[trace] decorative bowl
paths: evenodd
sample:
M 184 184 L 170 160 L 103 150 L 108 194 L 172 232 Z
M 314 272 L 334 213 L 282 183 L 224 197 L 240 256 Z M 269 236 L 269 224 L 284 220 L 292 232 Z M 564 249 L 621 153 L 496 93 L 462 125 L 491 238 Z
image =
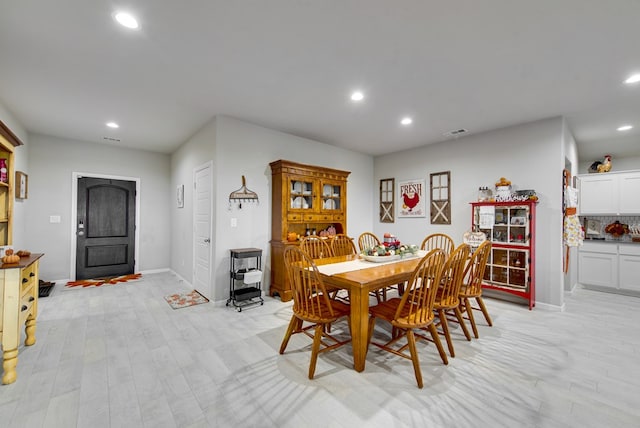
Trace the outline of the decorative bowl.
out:
M 395 254 L 394 255 L 384 256 L 370 256 L 362 254 L 361 253 L 361 257 L 366 260 L 370 262 L 374 262 L 378 263 L 391 261 L 396 260 L 400 258 L 400 256 Z

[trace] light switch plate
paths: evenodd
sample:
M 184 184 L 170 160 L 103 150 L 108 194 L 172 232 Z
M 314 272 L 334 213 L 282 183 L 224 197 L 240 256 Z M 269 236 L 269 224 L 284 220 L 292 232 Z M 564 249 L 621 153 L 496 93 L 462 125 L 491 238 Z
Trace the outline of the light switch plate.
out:
M 53 215 L 51 216 L 50 217 L 50 223 L 60 223 L 61 221 L 61 216 L 57 215 Z

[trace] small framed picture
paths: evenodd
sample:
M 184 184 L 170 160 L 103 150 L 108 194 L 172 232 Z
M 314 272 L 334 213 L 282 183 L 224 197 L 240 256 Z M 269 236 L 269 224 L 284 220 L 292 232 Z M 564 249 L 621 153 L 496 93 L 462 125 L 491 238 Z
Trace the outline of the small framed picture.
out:
M 20 171 L 15 171 L 15 180 L 16 184 L 15 191 L 15 199 L 27 199 L 28 195 L 28 175 Z
M 522 216 L 515 216 L 511 218 L 511 224 L 514 225 L 525 225 L 526 221 L 526 217 Z
M 586 234 L 592 236 L 600 236 L 601 234 L 601 223 L 599 220 L 591 219 L 587 219 L 585 220 L 586 226 Z

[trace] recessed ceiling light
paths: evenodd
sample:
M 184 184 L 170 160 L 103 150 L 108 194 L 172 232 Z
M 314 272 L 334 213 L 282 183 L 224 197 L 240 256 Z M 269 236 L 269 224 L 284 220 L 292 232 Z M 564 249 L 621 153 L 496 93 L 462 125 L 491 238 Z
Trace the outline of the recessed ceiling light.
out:
M 119 12 L 114 15 L 114 17 L 118 23 L 119 23 L 123 26 L 132 29 L 136 29 L 140 26 L 139 25 L 135 17 L 132 15 L 128 13 L 124 12 Z
M 637 83 L 640 82 L 640 73 L 636 73 L 628 77 L 624 82 L 624 83 L 629 84 Z
M 359 91 L 356 91 L 352 93 L 350 98 L 351 98 L 352 101 L 361 101 L 364 99 L 364 95 L 363 93 Z
M 117 123 L 113 122 L 107 122 L 106 125 L 108 127 L 116 129 L 120 127 L 119 126 Z
M 412 124 L 413 121 L 412 118 L 408 117 L 405 117 L 401 119 L 401 124 L 407 126 L 411 124 Z
M 618 131 L 626 131 L 631 129 L 634 127 L 631 125 L 624 125 L 617 128 Z

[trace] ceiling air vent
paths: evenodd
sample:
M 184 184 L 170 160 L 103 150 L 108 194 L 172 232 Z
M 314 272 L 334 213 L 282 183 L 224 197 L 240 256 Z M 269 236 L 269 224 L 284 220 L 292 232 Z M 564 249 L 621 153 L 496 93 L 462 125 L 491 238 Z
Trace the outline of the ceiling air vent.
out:
M 458 137 L 469 132 L 465 129 L 464 128 L 460 128 L 455 130 L 449 131 L 445 133 L 444 132 L 444 136 L 449 137 Z
M 120 142 L 121 140 L 116 138 L 110 137 L 105 136 L 104 138 L 103 136 L 103 140 L 113 142 Z

